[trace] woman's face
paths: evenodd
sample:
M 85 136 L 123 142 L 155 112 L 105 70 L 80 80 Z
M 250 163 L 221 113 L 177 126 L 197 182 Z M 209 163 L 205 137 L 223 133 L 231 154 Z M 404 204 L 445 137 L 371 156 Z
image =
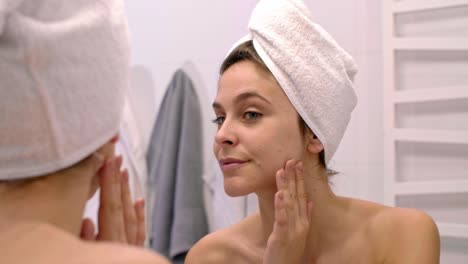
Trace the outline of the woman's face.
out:
M 250 61 L 242 61 L 233 65 L 224 72 L 220 78 L 218 92 L 213 107 L 216 116 L 215 123 L 219 126 L 215 137 L 214 146 L 214 152 L 219 162 L 224 175 L 224 186 L 226 193 L 232 196 L 239 196 L 267 189 L 275 188 L 275 177 L 276 171 L 283 167 L 288 159 L 301 159 L 305 149 L 303 142 L 298 119 L 298 114 L 283 91 L 274 78 Z

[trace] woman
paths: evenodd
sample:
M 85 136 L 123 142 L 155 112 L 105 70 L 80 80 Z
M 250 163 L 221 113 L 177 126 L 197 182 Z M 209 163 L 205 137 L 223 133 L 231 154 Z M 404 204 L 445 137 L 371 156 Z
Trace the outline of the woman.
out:
M 214 121 L 218 126 L 214 144 L 214 152 L 223 171 L 225 190 L 231 197 L 257 193 L 260 211 L 248 217 L 237 224 L 209 235 L 198 242 L 189 253 L 186 263 L 433 263 L 438 263 L 440 248 L 437 228 L 433 220 L 424 213 L 412 209 L 392 208 L 366 201 L 336 196 L 330 188 L 328 177 L 332 174 L 326 167 L 337 147 L 346 127 L 356 99 L 353 90 L 352 82 L 356 68 L 350 56 L 322 29 L 310 21 L 310 15 L 301 1 L 271 0 L 261 0 L 254 11 L 249 24 L 251 35 L 235 46 L 221 66 L 217 95 L 213 107 L 216 117 Z
M 122 0 L 82 0 L 78 1 L 56 0 L 0 0 L 0 202 L 0 263 L 169 263 L 163 257 L 148 251 L 127 245 L 142 246 L 145 239 L 144 206 L 141 200 L 134 205 L 130 197 L 127 171 L 121 171 L 122 157 L 115 157 L 114 145 L 117 140 L 125 92 L 127 88 L 130 53 L 127 24 Z M 95 235 L 94 227 L 89 220 L 82 221 L 85 203 L 97 190 L 99 186 L 101 190 L 99 217 L 99 233 Z

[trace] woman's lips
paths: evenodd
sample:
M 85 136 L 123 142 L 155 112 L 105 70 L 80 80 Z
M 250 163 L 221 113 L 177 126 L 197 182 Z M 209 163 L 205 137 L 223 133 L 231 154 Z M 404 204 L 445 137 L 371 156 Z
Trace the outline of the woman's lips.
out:
M 219 162 L 222 170 L 224 171 L 233 170 L 238 168 L 244 165 L 248 161 L 242 160 L 229 158 L 227 159 L 221 159 Z

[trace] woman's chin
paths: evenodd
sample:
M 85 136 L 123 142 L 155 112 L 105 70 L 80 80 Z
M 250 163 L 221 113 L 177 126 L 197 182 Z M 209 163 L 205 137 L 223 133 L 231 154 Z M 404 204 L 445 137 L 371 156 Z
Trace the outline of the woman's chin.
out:
M 245 196 L 253 192 L 250 191 L 247 191 L 244 189 L 239 188 L 225 187 L 225 191 L 228 196 L 233 197 Z
M 250 187 L 246 185 L 236 181 L 233 181 L 233 179 L 225 179 L 224 182 L 224 189 L 226 194 L 231 197 L 245 196 L 255 191 Z

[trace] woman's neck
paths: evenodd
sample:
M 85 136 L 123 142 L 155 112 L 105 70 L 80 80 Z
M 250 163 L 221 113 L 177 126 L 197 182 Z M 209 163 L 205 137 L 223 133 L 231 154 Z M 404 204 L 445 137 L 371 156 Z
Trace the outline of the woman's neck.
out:
M 79 235 L 81 227 L 81 220 L 84 209 L 89 193 L 89 184 L 86 185 L 78 179 L 82 175 L 53 175 L 43 179 L 39 179 L 24 186 L 10 186 L 4 183 L 0 184 L 0 223 L 0 229 L 24 222 L 37 222 L 50 224 L 75 235 Z M 75 178 L 64 184 L 63 177 L 74 177 Z

